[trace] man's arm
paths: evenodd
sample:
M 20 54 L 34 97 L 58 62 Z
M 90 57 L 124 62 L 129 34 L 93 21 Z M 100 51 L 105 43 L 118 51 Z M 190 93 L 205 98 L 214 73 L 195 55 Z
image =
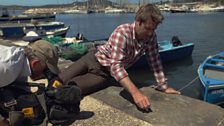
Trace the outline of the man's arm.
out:
M 156 35 L 155 33 L 153 40 L 150 45 L 148 51 L 148 61 L 152 68 L 154 72 L 154 75 L 156 79 L 157 85 L 156 84 L 156 89 L 163 92 L 171 94 L 180 94 L 180 92 L 170 87 L 168 87 L 167 82 L 167 80 L 165 76 L 163 71 L 163 67 L 161 61 L 159 53 L 158 43 L 157 40 Z
M 119 82 L 131 95 L 136 105 L 142 109 L 148 109 L 150 106 L 149 98 L 142 93 L 134 84 L 130 79 L 128 76 L 124 78 L 119 81 Z
M 111 63 L 110 70 L 111 74 L 132 96 L 135 103 L 139 108 L 143 109 L 147 109 L 150 105 L 148 97 L 145 96 L 134 84 L 130 79 L 127 72 L 124 67 L 124 58 L 127 56 L 125 55 L 126 49 L 126 45 L 127 41 L 125 37 L 122 33 L 117 31 L 112 34 L 109 40 L 109 41 L 111 45 Z

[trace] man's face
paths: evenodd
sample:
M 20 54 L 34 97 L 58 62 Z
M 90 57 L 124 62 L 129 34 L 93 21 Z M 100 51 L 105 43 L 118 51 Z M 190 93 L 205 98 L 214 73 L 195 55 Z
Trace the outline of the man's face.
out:
M 136 21 L 136 29 L 135 29 L 138 41 L 139 40 L 146 40 L 150 38 L 156 29 L 158 25 L 158 23 L 153 22 L 151 18 L 150 19 L 144 22 Z

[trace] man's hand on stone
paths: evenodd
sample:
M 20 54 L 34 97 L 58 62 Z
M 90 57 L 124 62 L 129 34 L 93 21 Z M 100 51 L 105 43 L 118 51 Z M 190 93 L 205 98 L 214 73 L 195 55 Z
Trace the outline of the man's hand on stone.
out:
M 148 110 L 150 107 L 150 105 L 149 98 L 143 94 L 143 93 L 139 91 L 140 92 L 135 93 L 133 96 L 134 101 L 136 105 L 140 108 L 144 110 Z

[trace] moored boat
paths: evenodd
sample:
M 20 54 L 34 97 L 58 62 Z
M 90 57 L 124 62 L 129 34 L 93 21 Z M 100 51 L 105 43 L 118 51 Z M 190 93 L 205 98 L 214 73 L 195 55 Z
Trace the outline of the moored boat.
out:
M 27 31 L 34 30 L 34 29 L 37 30 L 45 30 L 47 31 L 55 29 L 64 28 L 65 26 L 63 22 L 38 22 L 37 24 L 29 23 L 11 23 L 1 24 L 0 29 L 0 30 L 2 34 L 2 36 L 0 37 L 7 38 L 19 38 L 23 37 L 26 33 Z
M 224 102 L 224 52 L 222 52 L 215 55 L 207 57 L 199 67 L 198 70 L 199 77 L 202 84 L 204 88 L 203 93 L 202 91 L 203 96 L 203 100 L 207 102 L 216 104 L 220 104 Z
M 67 31 L 68 31 L 70 27 L 68 26 L 66 27 L 58 28 L 50 30 L 42 30 L 44 29 L 36 30 L 31 30 L 26 33 L 26 36 L 32 36 L 32 32 L 33 34 L 34 32 L 34 36 L 45 37 L 51 37 L 58 36 L 65 37 L 67 33 Z M 30 34 L 31 32 L 31 35 L 28 34 Z
M 47 31 L 46 32 L 45 36 L 57 36 L 66 37 L 67 31 L 71 28 L 69 27 L 62 27 L 64 28 L 60 28 Z
M 187 43 L 182 45 L 176 46 L 174 47 L 170 40 L 165 40 L 163 41 L 159 41 L 159 52 L 162 63 L 166 63 L 179 60 L 183 59 L 187 57 L 191 56 L 194 48 L 194 43 Z M 143 67 L 147 65 L 148 65 L 145 54 L 144 56 L 143 56 L 136 62 L 134 66 L 137 67 Z
M 183 5 L 179 7 L 177 6 L 171 7 L 170 10 L 171 13 L 184 13 L 189 12 L 189 10 L 188 6 L 184 5 Z
M 173 61 L 180 60 L 187 57 L 191 56 L 193 51 L 194 45 L 193 43 L 189 43 L 174 47 L 170 41 L 166 40 L 159 42 L 159 51 L 162 62 L 165 63 Z M 103 44 L 107 41 L 106 39 L 103 39 L 101 40 L 90 41 L 78 42 L 85 45 L 89 49 L 91 49 L 99 45 Z M 145 54 L 134 64 L 133 68 L 134 67 L 143 67 L 148 66 L 148 65 Z M 76 57 L 75 59 L 77 59 Z

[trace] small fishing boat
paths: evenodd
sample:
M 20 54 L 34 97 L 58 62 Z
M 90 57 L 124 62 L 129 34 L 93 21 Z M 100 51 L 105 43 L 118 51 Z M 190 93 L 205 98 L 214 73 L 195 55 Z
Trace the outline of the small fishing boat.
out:
M 23 37 L 26 33 L 26 32 L 34 29 L 38 30 L 42 29 L 40 30 L 46 30 L 46 31 L 55 29 L 64 28 L 65 26 L 63 22 L 58 22 L 54 21 L 56 22 L 45 22 L 29 23 L 11 23 L 1 24 L 0 27 L 1 35 L 2 33 L 1 37 L 6 38 L 19 38 Z
M 32 34 L 34 34 L 33 36 L 45 37 L 49 37 L 47 36 L 52 37 L 58 36 L 65 37 L 67 33 L 67 31 L 71 28 L 68 26 L 66 27 L 59 28 L 48 30 L 41 29 L 37 30 L 33 30 L 27 31 L 26 36 L 32 36 Z
M 178 7 L 178 6 L 171 7 L 170 10 L 171 13 L 184 13 L 189 12 L 189 7 L 183 4 L 183 5 Z
M 173 46 L 173 45 L 170 40 L 166 40 L 162 41 L 159 41 L 159 50 L 160 56 L 162 63 L 166 63 L 179 60 L 183 59 L 187 57 L 191 56 L 194 48 L 194 43 L 188 43 L 181 45 L 177 46 Z M 143 67 L 147 65 L 148 65 L 145 54 L 144 56 L 143 56 L 133 65 L 136 67 Z
M 67 31 L 71 28 L 68 26 L 66 27 L 60 28 L 46 31 L 45 37 L 46 36 L 57 36 L 66 37 Z
M 203 93 L 202 91 L 203 96 L 203 100 L 207 102 L 216 104 L 220 104 L 224 102 L 224 52 L 222 52 L 215 55 L 207 57 L 199 67 L 198 70 L 199 77 L 202 84 L 204 88 Z
M 162 62 L 165 63 L 178 60 L 183 59 L 187 57 L 191 56 L 193 51 L 194 45 L 193 43 L 189 43 L 177 46 L 174 47 L 172 43 L 170 41 L 166 40 L 159 42 L 159 51 Z M 103 40 L 87 41 L 79 42 L 80 44 L 84 44 L 89 49 L 87 50 L 94 48 L 99 45 L 103 44 L 108 40 L 106 39 L 101 39 Z M 133 68 L 134 67 L 143 67 L 148 66 L 148 65 L 145 54 L 134 64 Z M 75 59 L 77 59 L 76 57 Z

